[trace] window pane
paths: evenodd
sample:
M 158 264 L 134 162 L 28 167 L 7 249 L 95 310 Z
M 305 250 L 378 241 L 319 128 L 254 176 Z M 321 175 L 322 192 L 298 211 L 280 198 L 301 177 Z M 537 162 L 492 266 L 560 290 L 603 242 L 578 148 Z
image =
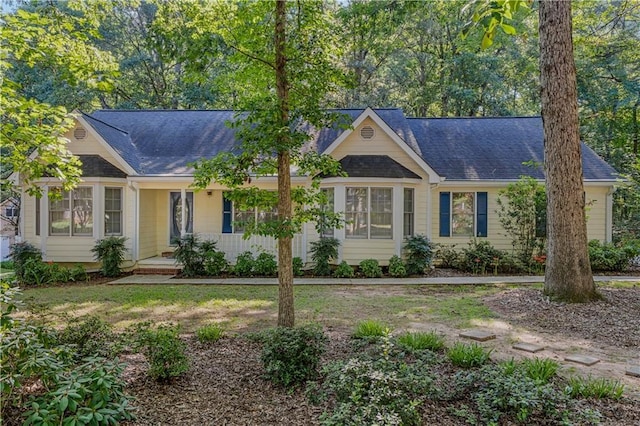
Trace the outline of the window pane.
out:
M 234 210 L 234 220 L 233 227 L 234 233 L 244 233 L 247 227 L 247 225 L 253 223 L 255 220 L 255 212 L 254 208 L 249 210 Z
M 79 187 L 73 191 L 74 196 L 73 199 L 73 235 L 92 235 L 93 231 L 92 191 L 92 187 Z
M 105 188 L 105 235 L 122 235 L 122 188 Z
M 474 193 L 470 192 L 468 193 L 452 193 L 452 236 L 473 236 L 474 226 Z
M 325 188 L 321 190 L 325 195 L 328 201 L 321 208 L 324 213 L 324 211 L 334 213 L 334 188 Z M 327 218 L 323 214 L 319 219 L 319 228 L 321 231 L 321 235 L 327 237 L 334 237 L 334 228 L 329 226 Z
M 367 213 L 368 199 L 367 188 L 346 188 L 345 218 L 347 222 L 345 228 L 345 234 L 347 238 L 368 238 L 368 232 Z
M 414 232 L 414 189 L 404 189 L 404 205 L 403 228 L 403 236 L 408 237 L 413 236 Z
M 61 198 L 57 199 L 49 200 L 49 231 L 50 235 L 70 235 L 70 224 L 71 214 L 69 206 L 71 204 L 69 199 L 70 195 L 68 191 L 61 191 Z M 54 187 L 52 190 L 56 190 Z
M 392 238 L 392 213 L 393 209 L 392 192 L 392 188 L 371 188 L 371 213 L 370 215 L 371 225 L 370 238 Z

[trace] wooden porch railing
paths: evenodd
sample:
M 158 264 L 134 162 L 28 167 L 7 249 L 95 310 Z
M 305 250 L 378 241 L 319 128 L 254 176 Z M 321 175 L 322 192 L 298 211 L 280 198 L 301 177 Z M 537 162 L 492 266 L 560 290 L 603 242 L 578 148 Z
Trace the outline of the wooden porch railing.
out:
M 243 234 L 221 233 L 199 233 L 200 240 L 212 240 L 217 242 L 216 248 L 225 253 L 225 257 L 228 261 L 233 263 L 239 254 L 246 251 L 250 251 L 256 254 L 262 252 L 272 253 L 278 258 L 277 241 L 272 237 L 253 235 L 247 239 L 243 239 Z M 302 258 L 303 262 L 306 262 L 306 253 L 304 235 L 300 234 L 296 234 L 292 241 L 293 257 L 298 257 Z

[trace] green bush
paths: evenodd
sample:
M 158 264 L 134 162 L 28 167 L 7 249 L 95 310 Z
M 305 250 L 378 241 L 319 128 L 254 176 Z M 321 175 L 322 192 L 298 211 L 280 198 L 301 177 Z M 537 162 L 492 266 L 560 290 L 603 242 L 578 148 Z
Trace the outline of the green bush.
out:
M 623 397 L 624 387 L 620 382 L 604 378 L 580 377 L 577 376 L 569 378 L 566 390 L 569 395 L 574 398 L 578 397 L 589 398 L 618 400 Z
M 377 260 L 375 259 L 366 259 L 361 261 L 359 265 L 359 269 L 361 274 L 365 277 L 370 278 L 375 278 L 382 277 L 382 271 Z
M 353 337 L 360 339 L 366 339 L 379 338 L 384 336 L 389 333 L 389 327 L 375 320 L 366 320 L 358 323 L 354 332 Z
M 389 275 L 393 277 L 404 277 L 407 275 L 407 271 L 403 261 L 399 256 L 395 255 L 390 258 L 388 267 Z
M 225 253 L 218 251 L 207 251 L 203 254 L 204 262 L 204 270 L 207 275 L 214 276 L 218 276 L 225 272 L 229 267 L 228 263 L 225 258 Z
M 70 277 L 69 277 L 71 281 L 79 282 L 82 281 L 86 281 L 90 278 L 85 268 L 82 264 L 76 264 L 74 267 L 69 270 Z
M 257 275 L 268 276 L 276 276 L 278 268 L 277 262 L 274 255 L 270 253 L 262 252 L 257 257 L 254 262 L 254 271 Z
M 406 268 L 409 275 L 422 275 L 431 264 L 433 256 L 434 244 L 430 242 L 426 236 L 422 235 L 415 235 L 408 238 L 405 243 L 404 248 L 406 252 L 407 263 Z
M 255 261 L 253 255 L 250 251 L 246 251 L 238 255 L 236 262 L 233 268 L 234 273 L 238 276 L 245 277 L 251 276 L 254 270 L 255 265 Z
M 184 373 L 189 370 L 189 361 L 185 353 L 186 347 L 185 343 L 179 338 L 179 326 L 172 326 L 164 325 L 154 329 L 147 329 L 142 331 L 140 338 L 140 342 L 143 351 L 150 365 L 149 374 L 153 379 L 160 381 L 167 381 Z
M 447 246 L 442 245 L 438 245 L 435 257 L 438 263 L 438 266 L 442 268 L 458 269 L 460 265 L 461 257 L 461 253 L 455 249 L 455 245 Z
M 9 260 L 3 260 L 5 261 L 0 261 L 0 268 L 4 270 L 14 270 L 14 268 L 15 266 L 13 261 Z
M 294 257 L 292 260 L 292 267 L 294 276 L 300 277 L 299 276 L 304 276 L 304 269 L 303 271 L 304 265 L 304 263 L 301 257 Z
M 311 242 L 311 249 L 310 249 L 312 260 L 314 264 L 313 274 L 317 276 L 330 276 L 331 272 L 330 261 L 338 257 L 338 249 L 340 245 L 340 241 L 338 239 L 330 237 L 321 237 L 319 240 Z
M 116 355 L 117 351 L 117 336 L 113 333 L 111 325 L 96 316 L 87 316 L 89 317 L 72 319 L 67 326 L 67 327 L 58 333 L 58 339 L 61 344 L 73 345 L 78 359 L 92 356 L 96 356 L 110 358 Z
M 337 278 L 353 278 L 355 274 L 353 269 L 346 261 L 342 261 L 337 267 L 332 275 Z
M 635 245 L 630 243 L 622 246 L 617 246 L 612 243 L 602 243 L 597 240 L 591 240 L 588 245 L 589 249 L 589 257 L 592 269 L 598 271 L 616 271 L 621 272 L 627 269 L 631 260 L 640 254 L 640 250 Z
M 51 272 L 48 264 L 37 258 L 28 258 L 22 266 L 22 276 L 21 283 L 27 285 L 34 285 L 38 286 L 52 282 Z
M 484 274 L 490 271 L 494 271 L 494 265 L 499 265 L 501 260 L 504 256 L 504 252 L 494 248 L 489 241 L 472 239 L 469 243 L 469 247 L 463 249 L 462 252 L 459 264 L 459 268 L 464 271 L 476 274 Z
M 109 277 L 115 277 L 120 275 L 122 262 L 123 262 L 126 249 L 125 245 L 126 237 L 118 237 L 112 236 L 97 241 L 91 251 L 94 253 L 94 258 L 98 261 L 102 262 L 101 270 L 104 276 Z
M 33 284 L 27 281 L 25 274 L 27 271 L 25 267 L 28 263 L 34 264 L 34 261 L 42 261 L 42 255 L 41 251 L 31 244 L 27 242 L 22 242 L 20 243 L 16 243 L 10 246 L 10 258 L 12 259 L 14 266 L 14 271 L 18 282 L 26 284 Z
M 402 347 L 411 351 L 417 351 L 428 350 L 436 352 L 442 350 L 445 346 L 445 342 L 443 337 L 434 331 L 426 333 L 424 332 L 407 332 L 397 337 L 398 342 Z
M 25 321 L 17 320 L 11 317 L 16 308 L 15 298 L 20 291 L 3 284 L 0 288 L 0 297 L 2 313 L 0 348 L 0 399 L 2 400 L 0 418 L 8 419 L 8 412 L 23 412 L 26 424 L 91 424 L 102 425 L 113 424 L 133 418 L 128 396 L 124 392 L 124 381 L 120 378 L 124 365 L 101 357 L 84 358 L 78 366 L 74 361 L 80 357 L 73 346 L 61 344 L 52 328 L 33 325 Z
M 447 356 L 454 365 L 464 368 L 468 368 L 477 367 L 485 364 L 489 360 L 492 350 L 487 350 L 475 343 L 467 344 L 461 343 L 457 343 L 447 351 Z
M 209 324 L 201 327 L 196 330 L 196 334 L 197 338 L 201 343 L 210 342 L 215 342 L 219 340 L 224 335 L 224 330 L 221 325 L 217 324 Z
M 302 327 L 292 328 L 277 327 L 266 332 L 261 356 L 267 377 L 275 383 L 288 388 L 302 383 L 316 375 L 321 356 L 325 349 L 326 338 L 320 327 L 316 325 L 307 325 Z
M 200 241 L 196 234 L 187 234 L 175 240 L 176 248 L 173 254 L 176 262 L 182 265 L 182 275 L 189 277 L 204 275 L 204 270 L 203 257 L 200 248 Z

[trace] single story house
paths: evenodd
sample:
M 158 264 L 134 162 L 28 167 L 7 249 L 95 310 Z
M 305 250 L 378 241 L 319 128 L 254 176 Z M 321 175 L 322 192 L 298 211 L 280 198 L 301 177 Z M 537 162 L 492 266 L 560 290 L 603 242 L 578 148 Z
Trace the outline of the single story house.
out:
M 341 241 L 339 261 L 355 264 L 366 258 L 376 258 L 384 265 L 393 254 L 401 254 L 404 237 L 422 233 L 435 242 L 463 247 L 473 238 L 486 239 L 499 249 L 511 249 L 511 242 L 502 229 L 496 211 L 499 191 L 526 174 L 543 181 L 541 168 L 526 164 L 543 162 L 543 133 L 541 117 L 407 118 L 401 109 L 365 109 L 339 110 L 351 121 L 349 129 L 325 128 L 314 132 L 310 147 L 338 159 L 349 177 L 326 177 L 321 184 L 332 198 L 334 211 L 343 212 L 348 221 L 345 228 L 332 230 L 332 235 Z M 20 226 L 21 238 L 39 247 L 48 261 L 93 263 L 91 250 L 96 240 L 113 235 L 127 237 L 129 267 L 146 267 L 172 249 L 172 238 L 187 233 L 197 233 L 202 239 L 215 239 L 231 261 L 244 250 L 277 252 L 273 238 L 254 236 L 246 241 L 234 221 L 253 216 L 257 218 L 274 212 L 240 211 L 224 197 L 225 187 L 213 181 L 206 190 L 193 190 L 190 163 L 235 148 L 234 130 L 225 124 L 235 116 L 231 110 L 99 110 L 89 114 L 77 113 L 75 126 L 67 135 L 70 151 L 81 158 L 83 173 L 82 183 L 72 191 L 64 193 L 62 200 L 36 199 L 23 192 Z M 617 178 L 616 171 L 586 146 L 582 145 L 586 200 L 590 206 L 588 212 L 588 238 L 610 242 L 612 230 L 612 196 Z M 318 238 L 314 224 L 308 224 L 293 240 L 294 255 L 307 260 L 310 243 Z M 262 188 L 276 190 L 276 177 L 262 177 L 252 182 Z M 39 182 L 46 194 L 58 185 L 55 179 L 45 177 Z M 307 185 L 310 178 L 293 174 L 293 185 Z

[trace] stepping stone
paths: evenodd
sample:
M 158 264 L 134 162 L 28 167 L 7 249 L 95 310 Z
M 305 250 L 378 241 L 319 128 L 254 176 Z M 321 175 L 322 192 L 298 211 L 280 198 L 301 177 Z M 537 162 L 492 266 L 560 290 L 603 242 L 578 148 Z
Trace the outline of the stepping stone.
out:
M 492 333 L 480 330 L 469 330 L 460 333 L 459 336 L 464 338 L 468 338 L 473 340 L 482 342 L 494 339 L 496 338 L 496 335 Z
M 626 371 L 626 375 L 633 376 L 631 377 L 636 377 L 640 378 L 640 365 L 636 365 L 638 366 L 629 366 Z
M 525 351 L 531 353 L 536 353 L 541 351 L 545 349 L 545 347 L 543 346 L 538 345 L 524 342 L 523 342 L 518 343 L 513 345 L 513 349 Z
M 587 366 L 591 366 L 601 361 L 600 360 L 600 359 L 593 357 L 582 355 L 577 354 L 575 355 L 570 355 L 566 357 L 565 356 L 565 361 L 573 362 L 581 364 Z

